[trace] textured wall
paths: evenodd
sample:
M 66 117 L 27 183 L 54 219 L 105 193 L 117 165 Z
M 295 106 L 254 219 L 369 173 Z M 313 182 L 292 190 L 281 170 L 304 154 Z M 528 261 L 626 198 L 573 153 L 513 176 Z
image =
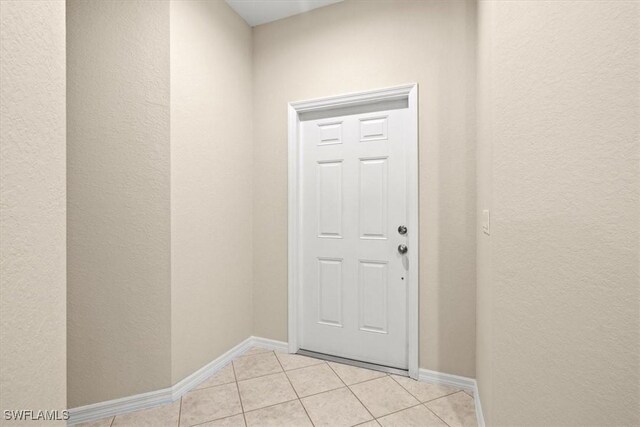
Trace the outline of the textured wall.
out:
M 68 404 L 73 407 L 163 388 L 170 385 L 171 359 L 170 322 L 170 216 L 169 49 L 169 1 L 128 1 L 68 0 L 67 4 L 68 134 L 68 364 Z
M 640 3 L 633 1 L 590 2 L 576 1 L 540 2 L 536 1 L 480 2 L 480 175 L 479 208 L 492 207 L 492 236 L 481 238 L 478 271 L 478 376 L 483 407 L 490 426 L 532 425 L 625 425 L 640 425 L 640 283 L 639 279 L 640 169 Z
M 251 307 L 252 277 L 252 157 L 251 80 L 251 28 L 222 1 L 179 1 L 171 3 L 171 210 L 172 232 L 171 240 L 172 308 L 172 378 L 177 382 L 251 335 L 252 321 Z
M 478 226 L 476 230 L 477 235 L 476 280 L 476 379 L 480 392 L 481 401 L 486 402 L 481 409 L 488 426 L 492 413 L 492 374 L 493 340 L 491 286 L 492 260 L 490 246 L 490 239 L 482 232 L 482 210 L 492 208 L 492 161 L 491 142 L 492 100 L 490 91 L 492 87 L 490 80 L 492 61 L 491 49 L 494 43 L 491 27 L 493 23 L 492 16 L 494 3 L 478 2 L 477 19 L 478 34 L 477 39 L 477 102 L 476 117 L 478 134 L 476 155 L 477 169 L 477 210 Z M 490 217 L 490 226 L 495 226 L 494 219 Z
M 420 210 L 421 238 L 420 367 L 474 377 L 475 364 L 475 170 L 475 1 L 347 1 L 254 28 L 254 335 L 282 340 L 287 338 L 287 102 L 414 82 L 419 82 L 420 134 Z
M 65 5 L 57 1 L 1 1 L 0 6 L 0 310 L 1 327 L 0 336 L 0 410 L 62 410 L 66 408 L 66 302 L 65 145 Z M 0 423 L 5 424 L 3 413 Z

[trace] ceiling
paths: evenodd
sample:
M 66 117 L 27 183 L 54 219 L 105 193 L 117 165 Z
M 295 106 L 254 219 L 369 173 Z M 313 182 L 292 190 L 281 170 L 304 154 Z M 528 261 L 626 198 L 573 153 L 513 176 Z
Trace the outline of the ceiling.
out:
M 237 13 L 252 27 L 258 25 L 270 22 L 290 16 L 302 13 L 331 4 L 339 2 L 344 0 L 225 0 L 230 6 Z

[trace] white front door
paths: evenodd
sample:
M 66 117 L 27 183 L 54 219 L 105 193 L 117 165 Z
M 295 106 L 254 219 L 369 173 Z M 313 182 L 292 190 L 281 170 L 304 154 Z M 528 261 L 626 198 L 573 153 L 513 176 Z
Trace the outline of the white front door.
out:
M 407 195 L 406 146 L 409 111 L 405 108 L 301 121 L 300 128 L 302 163 L 302 215 L 300 227 L 302 234 L 302 327 L 300 338 L 301 349 L 403 369 L 407 369 L 407 285 L 408 263 L 405 255 L 400 253 L 399 245 L 407 245 L 407 236 L 397 229 L 407 224 Z

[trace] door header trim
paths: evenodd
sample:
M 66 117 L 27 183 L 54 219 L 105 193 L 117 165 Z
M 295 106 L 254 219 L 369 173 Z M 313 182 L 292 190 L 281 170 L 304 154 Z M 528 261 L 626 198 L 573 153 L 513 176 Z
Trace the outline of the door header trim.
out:
M 293 108 L 298 114 L 340 108 L 357 106 L 380 102 L 385 102 L 397 100 L 408 100 L 409 96 L 415 88 L 417 92 L 417 84 L 413 83 L 394 87 L 340 95 L 303 101 L 298 101 L 289 103 L 290 108 Z

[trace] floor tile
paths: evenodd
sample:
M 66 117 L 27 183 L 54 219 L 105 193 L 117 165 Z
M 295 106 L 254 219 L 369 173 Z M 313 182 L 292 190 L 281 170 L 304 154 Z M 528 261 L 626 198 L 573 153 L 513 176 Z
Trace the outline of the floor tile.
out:
M 299 400 L 296 400 L 256 410 L 245 414 L 247 425 L 249 427 L 280 427 L 284 426 L 291 427 L 313 427 L 313 426 Z
M 330 426 L 387 427 L 392 426 L 477 427 L 473 393 L 452 387 L 415 381 L 409 378 L 294 354 L 282 353 L 255 347 L 224 367 L 176 402 L 158 407 L 77 425 L 79 427 L 133 427 L 156 426 L 179 427 L 253 427 L 264 426 L 311 427 Z
M 466 393 L 461 391 L 457 393 L 434 400 L 425 404 L 426 406 L 451 427 L 473 427 L 477 426 L 476 414 L 475 413 L 474 399 Z
M 291 370 L 324 363 L 323 360 L 313 358 L 300 355 L 277 352 L 275 353 L 285 371 Z
M 122 415 L 116 416 L 112 426 L 125 427 L 134 427 L 138 426 L 143 427 L 147 426 L 152 427 L 156 426 L 161 427 L 173 427 L 177 426 L 180 412 L 180 398 L 172 403 L 149 409 L 134 412 Z
M 446 427 L 448 426 L 432 412 L 423 405 L 419 405 L 379 418 L 378 421 L 383 427 Z
M 344 387 L 344 383 L 340 379 L 326 363 L 290 371 L 286 373 L 299 397 L 303 397 L 322 392 Z
M 329 362 L 330 366 L 347 385 L 350 385 L 369 380 L 386 376 L 387 374 L 383 372 L 366 369 L 334 362 Z
M 222 368 L 217 372 L 197 386 L 195 389 L 201 389 L 230 383 L 235 382 L 235 377 L 232 364 L 230 363 Z
M 93 421 L 77 424 L 73 427 L 108 427 L 112 424 L 114 417 L 108 417 L 110 418 L 105 418 Z
M 238 357 L 242 357 L 252 355 L 265 353 L 272 352 L 272 350 L 260 347 L 251 347 L 250 349 L 246 351 L 241 355 Z
M 417 381 L 411 378 L 394 375 L 390 376 L 421 402 L 425 402 L 460 391 L 459 389 L 443 385 L 429 383 Z
M 351 392 L 347 387 L 303 398 L 301 400 L 314 425 L 317 427 L 323 426 L 342 427 L 352 426 L 372 419 L 371 415 L 366 409 Z
M 265 353 L 248 356 L 244 356 L 233 360 L 236 377 L 238 381 L 275 373 L 282 372 L 281 366 L 273 352 Z
M 245 411 L 249 411 L 284 402 L 297 399 L 296 393 L 284 373 L 269 375 L 238 382 L 243 407 Z
M 245 417 L 241 414 L 233 416 L 224 418 L 198 425 L 197 427 L 244 427 L 246 426 L 244 418 Z
M 180 426 L 189 426 L 242 413 L 238 391 L 235 383 L 221 385 L 189 392 L 183 397 L 180 422 Z
M 410 394 L 396 382 L 388 376 L 356 384 L 349 387 L 353 392 L 373 415 L 377 418 L 399 410 L 407 408 L 418 404 L 419 402 Z

